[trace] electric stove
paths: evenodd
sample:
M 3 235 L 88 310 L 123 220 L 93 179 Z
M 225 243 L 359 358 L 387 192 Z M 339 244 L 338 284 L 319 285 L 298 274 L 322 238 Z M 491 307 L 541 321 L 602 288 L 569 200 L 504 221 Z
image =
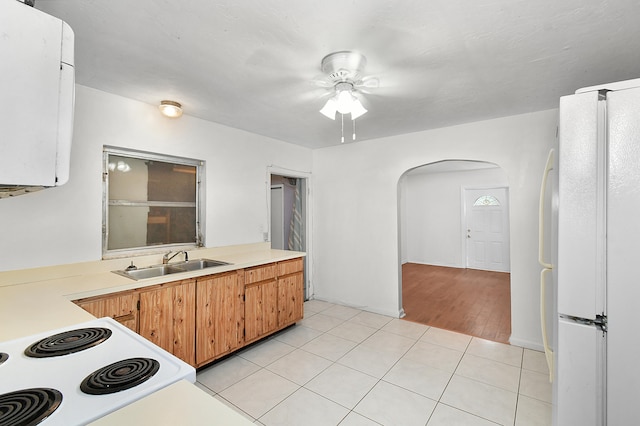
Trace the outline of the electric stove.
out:
M 110 318 L 103 318 L 0 343 L 0 425 L 31 425 L 40 424 L 44 426 L 68 425 L 84 425 L 156 391 L 182 379 L 195 383 L 195 369 L 189 365 Z

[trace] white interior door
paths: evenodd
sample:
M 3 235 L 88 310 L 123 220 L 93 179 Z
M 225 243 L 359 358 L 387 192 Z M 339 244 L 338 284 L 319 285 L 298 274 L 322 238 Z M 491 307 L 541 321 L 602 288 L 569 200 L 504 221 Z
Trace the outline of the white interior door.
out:
M 283 185 L 273 185 L 271 188 L 271 217 L 270 221 L 271 237 L 271 248 L 283 250 L 284 248 L 284 194 Z
M 466 264 L 467 268 L 493 271 L 510 272 L 509 246 L 508 203 L 507 188 L 502 188 L 464 189 L 465 225 L 464 234 L 466 238 Z

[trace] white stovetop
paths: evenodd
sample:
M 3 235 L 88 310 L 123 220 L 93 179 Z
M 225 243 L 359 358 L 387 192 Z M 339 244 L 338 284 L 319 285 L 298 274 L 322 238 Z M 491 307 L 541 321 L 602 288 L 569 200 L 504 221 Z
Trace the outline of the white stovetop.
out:
M 59 407 L 41 423 L 45 426 L 86 424 L 180 380 L 185 379 L 193 383 L 196 378 L 195 369 L 110 318 L 102 318 L 0 343 L 0 351 L 9 354 L 9 358 L 0 366 L 0 394 L 33 388 L 52 388 L 62 393 L 62 401 Z M 80 385 L 86 377 L 97 370 L 112 364 L 130 358 L 148 358 L 159 362 L 159 370 L 146 381 L 126 390 L 110 394 L 100 395 L 89 395 L 80 390 Z M 111 330 L 111 335 L 103 342 L 87 349 L 66 355 L 43 358 L 35 358 L 24 355 L 24 350 L 40 340 L 62 332 L 90 327 L 98 327 Z

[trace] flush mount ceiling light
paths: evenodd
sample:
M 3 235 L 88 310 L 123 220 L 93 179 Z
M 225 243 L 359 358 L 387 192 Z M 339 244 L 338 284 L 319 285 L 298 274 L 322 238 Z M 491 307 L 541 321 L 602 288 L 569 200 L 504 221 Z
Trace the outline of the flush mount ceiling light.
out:
M 367 112 L 356 94 L 362 88 L 374 88 L 378 86 L 378 80 L 374 78 L 363 77 L 364 69 L 367 62 L 365 56 L 359 53 L 350 51 L 342 51 L 332 53 L 324 57 L 321 62 L 321 69 L 324 74 L 316 83 L 331 90 L 331 96 L 320 111 L 326 117 L 335 120 L 337 112 L 341 114 L 342 130 L 341 142 L 344 142 L 344 115 L 350 114 L 353 125 L 353 140 L 355 140 L 355 119 L 363 115 Z
M 160 102 L 159 108 L 162 114 L 168 117 L 173 118 L 179 118 L 182 114 L 182 107 L 180 103 L 173 101 L 168 100 L 164 100 Z
M 111 171 L 117 171 L 115 170 L 125 173 L 131 171 L 131 166 L 127 163 L 125 161 L 119 160 L 121 161 L 117 161 L 117 163 L 110 162 L 108 165 L 108 169 Z

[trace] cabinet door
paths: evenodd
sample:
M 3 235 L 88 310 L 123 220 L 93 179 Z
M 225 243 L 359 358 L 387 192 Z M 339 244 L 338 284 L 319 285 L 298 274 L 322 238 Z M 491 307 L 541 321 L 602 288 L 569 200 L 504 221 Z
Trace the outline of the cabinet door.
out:
M 277 302 L 278 308 L 278 327 L 282 327 L 294 323 L 303 318 L 303 273 L 296 273 L 278 279 L 278 298 Z
M 84 299 L 73 301 L 79 306 L 93 315 L 98 318 L 107 317 L 111 317 L 128 328 L 136 332 L 138 331 L 138 325 L 137 306 L 138 298 L 136 292 L 130 291 L 110 295 Z
M 155 344 L 169 352 L 173 352 L 172 319 L 173 314 L 172 303 L 172 287 L 162 287 L 164 288 L 141 292 L 140 295 L 140 319 L 139 334 Z
M 245 342 L 251 341 L 265 334 L 269 333 L 277 328 L 277 281 L 275 279 L 245 286 Z
M 195 300 L 196 284 L 196 280 L 185 280 L 180 286 L 174 287 L 173 298 L 173 354 L 191 365 L 195 365 L 195 316 L 196 304 Z
M 190 364 L 194 364 L 195 342 L 194 334 L 195 280 L 185 280 L 179 282 L 164 284 L 151 290 L 140 292 L 140 317 L 139 334 L 164 349 Z
M 197 349 L 196 356 L 196 363 L 200 365 L 242 346 L 244 339 L 243 333 L 244 325 L 244 284 L 242 272 L 234 272 L 212 275 L 197 280 L 196 293 L 197 304 L 196 319 L 196 345 Z

